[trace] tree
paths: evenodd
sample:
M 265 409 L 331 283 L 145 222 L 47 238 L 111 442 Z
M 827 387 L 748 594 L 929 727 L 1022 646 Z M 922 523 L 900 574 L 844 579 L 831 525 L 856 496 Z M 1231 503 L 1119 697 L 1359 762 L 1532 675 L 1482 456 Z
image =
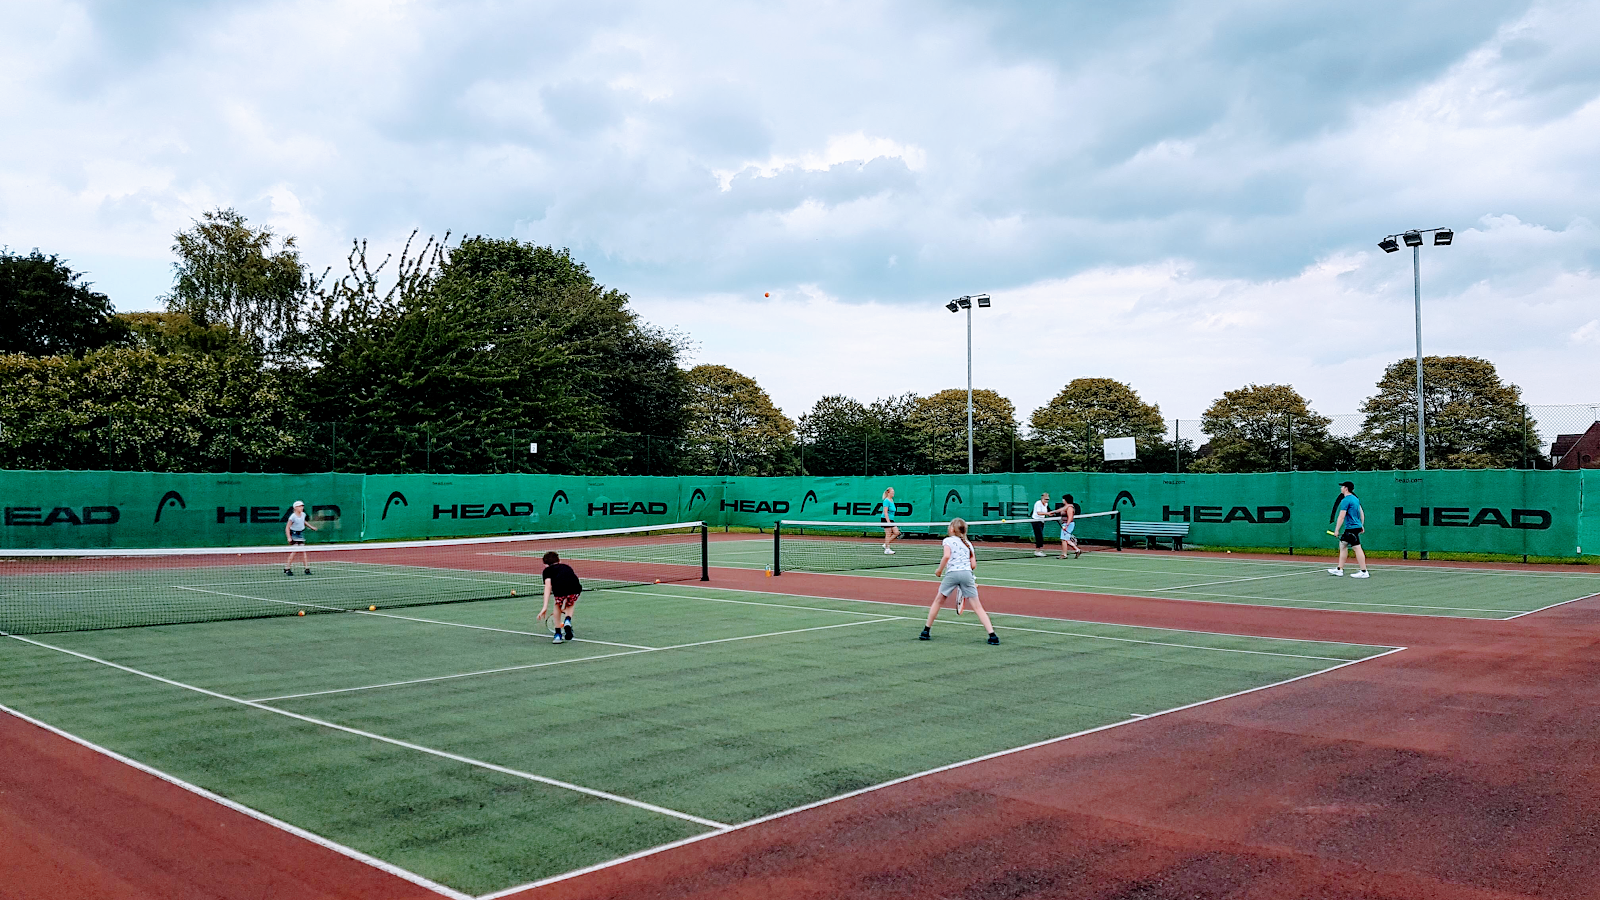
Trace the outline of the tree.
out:
M 918 399 L 915 394 L 908 393 L 879 399 L 868 405 L 841 395 L 831 395 L 819 399 L 811 411 L 801 417 L 798 430 L 802 445 L 802 459 L 806 473 L 819 475 L 878 474 L 915 474 L 926 470 L 918 434 L 910 425 L 910 418 L 917 407 Z
M 268 228 L 252 228 L 241 214 L 230 208 L 206 212 L 189 230 L 177 232 L 172 250 L 178 256 L 172 293 L 163 298 L 169 311 L 183 313 L 202 326 L 224 323 L 265 350 L 276 351 L 297 332 L 302 318 L 304 274 L 293 236 L 280 239 Z
M 1172 446 L 1166 439 L 1166 425 L 1157 406 L 1144 403 L 1132 388 L 1120 382 L 1105 378 L 1079 378 L 1071 381 L 1045 406 L 1034 411 L 1030 418 L 1036 455 L 1051 468 L 1068 470 L 1114 468 L 1135 471 L 1138 467 L 1122 463 L 1105 464 L 1102 439 L 1113 437 L 1134 437 L 1140 461 L 1164 466 L 1170 456 Z
M 1190 468 L 1197 472 L 1261 472 L 1324 468 L 1333 469 L 1352 467 L 1347 449 L 1327 432 L 1331 419 L 1316 414 L 1298 392 L 1288 385 L 1252 385 L 1225 393 L 1202 415 L 1201 426 L 1210 439 Z
M 56 255 L 46 256 L 36 249 L 26 256 L 0 249 L 0 320 L 6 324 L 0 331 L 0 354 L 17 353 L 41 356 L 76 354 L 123 340 L 126 332 L 114 318 L 111 302 L 106 295 L 97 292 Z
M 690 394 L 688 434 L 690 445 L 689 461 L 695 470 L 707 474 L 749 475 L 792 475 L 791 459 L 794 439 L 794 424 L 775 407 L 766 392 L 754 380 L 727 367 L 718 365 L 699 365 L 687 372 Z
M 916 433 L 932 473 L 966 472 L 967 466 L 967 393 L 965 389 L 947 389 L 925 398 L 917 398 L 915 409 L 908 415 L 908 424 Z M 1011 471 L 1018 438 L 1014 407 L 1010 401 L 992 390 L 974 390 L 972 395 L 973 411 L 973 455 L 975 472 Z
M 1539 437 L 1526 425 L 1519 387 L 1502 382 L 1493 364 L 1477 357 L 1435 357 L 1423 357 L 1424 403 L 1428 466 L 1440 468 L 1481 468 L 1514 467 L 1539 456 Z M 1377 384 L 1377 393 L 1363 403 L 1364 422 L 1357 439 L 1364 461 L 1376 468 L 1411 469 L 1417 464 L 1415 360 L 1406 358 L 1389 365 Z

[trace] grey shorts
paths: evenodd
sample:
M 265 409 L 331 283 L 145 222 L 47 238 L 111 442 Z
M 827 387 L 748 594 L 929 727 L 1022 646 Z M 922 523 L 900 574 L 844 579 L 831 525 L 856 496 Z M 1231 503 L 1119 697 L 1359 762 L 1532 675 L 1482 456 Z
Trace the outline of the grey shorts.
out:
M 959 589 L 962 597 L 971 599 L 977 597 L 978 593 L 974 573 L 970 570 L 947 570 L 940 583 L 939 596 L 944 597 Z

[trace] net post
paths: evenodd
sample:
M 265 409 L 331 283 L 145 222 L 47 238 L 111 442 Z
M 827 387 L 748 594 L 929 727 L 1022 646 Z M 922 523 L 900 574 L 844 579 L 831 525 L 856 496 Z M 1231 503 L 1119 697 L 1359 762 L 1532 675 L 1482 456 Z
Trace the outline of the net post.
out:
M 701 551 L 701 574 L 700 581 L 705 582 L 710 581 L 709 574 L 709 534 L 708 527 L 703 521 L 700 525 Z
M 1114 523 L 1116 546 L 1117 552 L 1121 552 L 1123 548 L 1123 539 L 1121 526 L 1122 520 L 1122 515 L 1120 510 L 1114 511 Z
M 773 560 L 772 571 L 774 576 L 781 576 L 781 533 L 782 521 L 775 522 L 773 536 Z

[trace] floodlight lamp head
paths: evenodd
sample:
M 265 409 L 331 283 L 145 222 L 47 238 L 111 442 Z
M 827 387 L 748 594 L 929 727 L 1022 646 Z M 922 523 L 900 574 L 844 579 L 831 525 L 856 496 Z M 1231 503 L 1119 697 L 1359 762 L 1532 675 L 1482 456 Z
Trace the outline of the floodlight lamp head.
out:
M 987 308 L 991 306 L 991 301 L 989 295 L 985 294 L 975 295 L 974 298 L 980 308 Z
M 956 301 L 962 309 L 970 309 L 972 305 L 972 298 L 968 296 L 963 296 Z
M 1434 232 L 1434 246 L 1448 246 L 1452 244 L 1453 238 L 1453 230 L 1447 229 L 1439 229 Z
M 1406 246 L 1411 247 L 1417 247 L 1423 245 L 1423 240 L 1420 232 L 1413 230 L 1404 233 L 1402 237 Z
M 951 312 L 954 313 L 958 312 L 960 308 L 956 300 L 952 300 L 946 304 L 946 308 Z
M 1378 245 L 1384 252 L 1389 253 L 1397 252 L 1399 248 L 1399 244 L 1395 239 L 1395 237 L 1391 235 L 1379 242 Z

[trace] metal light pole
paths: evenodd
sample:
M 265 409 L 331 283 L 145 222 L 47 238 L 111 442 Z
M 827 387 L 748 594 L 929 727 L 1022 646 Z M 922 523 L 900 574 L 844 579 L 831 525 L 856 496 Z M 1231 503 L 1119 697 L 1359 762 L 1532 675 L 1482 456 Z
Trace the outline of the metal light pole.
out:
M 1426 471 L 1424 389 L 1422 339 L 1422 322 L 1420 300 L 1420 248 L 1423 243 L 1422 234 L 1433 233 L 1435 246 L 1450 246 L 1453 240 L 1453 231 L 1446 227 L 1424 230 L 1411 230 L 1398 235 L 1389 235 L 1377 245 L 1388 254 L 1399 250 L 1398 236 L 1413 251 L 1415 324 L 1416 336 L 1416 348 L 1415 359 L 1417 390 L 1416 397 L 1418 428 L 1418 471 Z
M 967 350 L 967 441 L 968 475 L 974 474 L 973 410 L 972 365 L 972 309 L 974 300 L 979 307 L 988 308 L 991 304 L 990 297 L 986 294 L 964 296 L 953 300 L 946 304 L 946 308 L 953 312 L 966 310 Z

